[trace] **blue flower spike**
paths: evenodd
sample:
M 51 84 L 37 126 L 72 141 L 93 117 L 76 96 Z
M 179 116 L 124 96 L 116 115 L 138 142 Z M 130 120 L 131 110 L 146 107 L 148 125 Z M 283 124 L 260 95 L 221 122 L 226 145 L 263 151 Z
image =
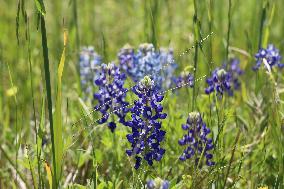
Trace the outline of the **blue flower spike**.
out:
M 228 70 L 229 75 L 230 73 L 231 78 L 231 82 L 234 89 L 235 90 L 239 90 L 241 85 L 241 83 L 239 79 L 239 75 L 240 77 L 244 72 L 240 67 L 240 60 L 235 58 L 230 60 L 230 64 Z M 231 91 L 232 93 L 232 90 Z
M 155 83 L 155 88 L 159 90 L 169 88 L 172 83 L 173 77 L 174 72 L 177 66 L 174 60 L 174 56 L 172 48 L 168 49 L 162 48 L 158 50 L 154 48 L 153 44 L 149 43 L 140 44 L 136 53 L 131 46 L 127 44 L 119 51 L 118 55 L 119 63 L 121 68 L 134 82 L 138 82 L 148 75 Z
M 133 89 L 133 92 L 138 96 L 138 100 L 135 100 L 132 108 L 130 108 L 131 114 L 131 120 L 126 123 L 125 125 L 131 128 L 131 133 L 126 135 L 128 140 L 131 145 L 131 149 L 126 149 L 126 154 L 129 156 L 135 156 L 136 162 L 134 167 L 137 169 L 139 168 L 143 159 L 148 163 L 148 165 L 152 166 L 154 161 L 160 161 L 165 153 L 165 149 L 160 146 L 160 143 L 164 140 L 166 132 L 162 128 L 162 124 L 160 120 L 167 118 L 167 114 L 162 112 L 163 110 L 161 103 L 164 97 L 158 93 L 155 87 L 154 81 L 149 77 L 145 76 L 143 80 L 138 83 Z
M 110 115 L 116 115 L 119 119 L 119 123 L 125 124 L 125 118 L 126 114 L 129 110 L 125 107 L 129 104 L 125 99 L 127 90 L 124 86 L 124 83 L 126 79 L 126 75 L 120 71 L 120 69 L 113 63 L 108 64 L 102 64 L 102 69 L 99 77 L 95 80 L 95 84 L 99 87 L 99 91 L 94 94 L 94 99 L 98 101 L 98 104 L 94 107 L 96 111 L 98 111 L 102 114 L 102 118 L 97 123 L 102 124 L 108 122 L 109 129 L 113 132 L 115 131 L 116 125 L 114 118 L 114 116 L 112 116 L 111 121 L 107 122 L 110 117 Z
M 203 121 L 200 113 L 198 112 L 193 112 L 189 113 L 188 118 L 186 124 L 182 124 L 182 129 L 187 133 L 178 141 L 179 145 L 184 146 L 186 147 L 179 159 L 181 160 L 179 161 L 185 161 L 188 159 L 194 159 L 195 165 L 200 167 L 202 166 L 202 162 L 203 161 L 200 161 L 205 158 L 205 162 L 207 166 L 212 166 L 216 164 L 212 160 L 213 156 L 210 152 L 214 147 L 212 139 L 207 136 L 211 133 L 211 130 L 207 127 L 205 122 Z
M 262 63 L 264 64 L 266 68 L 270 71 L 272 68 L 272 67 L 276 66 L 279 68 L 283 68 L 284 66 L 283 62 L 282 64 L 281 61 L 282 57 L 281 56 L 278 49 L 273 46 L 275 45 L 270 44 L 266 47 L 268 48 L 260 48 L 258 52 L 255 54 L 256 64 L 253 68 L 255 71 L 259 69 Z
M 205 90 L 206 95 L 207 94 L 210 94 L 215 91 L 217 96 L 221 99 L 226 91 L 230 96 L 232 94 L 232 90 L 231 83 L 232 79 L 231 74 L 223 69 L 217 68 L 212 72 L 212 76 L 206 79 L 208 86 Z
M 137 58 L 136 60 L 134 49 L 128 44 L 125 44 L 122 49 L 121 48 L 118 54 L 118 57 L 121 70 L 128 74 L 131 78 L 135 77 L 133 69 L 134 69 L 136 62 Z
M 194 76 L 188 71 L 186 70 L 181 72 L 180 76 L 178 76 L 175 80 L 176 86 L 178 87 L 182 87 L 184 85 L 188 85 L 191 89 L 194 85 Z
M 158 177 L 159 178 L 156 178 L 152 180 L 152 179 L 147 181 L 147 189 L 169 189 L 170 185 L 169 181 L 165 180 L 162 180 L 162 179 Z
M 92 87 L 94 83 L 94 82 L 97 78 L 97 75 L 99 75 L 99 70 L 100 66 L 102 63 L 102 58 L 95 52 L 93 47 L 89 46 L 91 47 L 84 47 L 80 53 L 79 62 L 80 73 L 81 85 L 84 94 L 88 94 L 92 92 Z

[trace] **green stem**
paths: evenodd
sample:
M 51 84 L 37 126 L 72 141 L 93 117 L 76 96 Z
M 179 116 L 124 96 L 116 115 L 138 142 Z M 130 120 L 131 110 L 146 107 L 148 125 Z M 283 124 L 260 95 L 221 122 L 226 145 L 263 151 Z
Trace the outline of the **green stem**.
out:
M 199 43 L 198 40 L 199 36 L 198 27 L 198 19 L 197 4 L 196 0 L 194 0 L 194 18 L 193 16 L 194 30 L 195 45 L 194 62 L 194 78 L 196 78 L 197 74 L 197 70 L 198 54 Z M 192 111 L 194 111 L 196 102 L 195 103 L 196 96 L 195 98 L 196 94 L 196 84 L 195 82 L 193 87 L 192 102 Z
M 144 27 L 143 25 L 144 29 L 144 35 L 145 39 L 143 40 L 148 41 L 149 41 L 148 30 L 148 11 L 147 4 L 147 0 L 144 0 L 144 8 L 143 6 L 144 10 Z
M 229 164 L 225 178 L 224 182 L 223 189 L 225 189 L 226 184 L 228 176 L 229 176 L 231 166 L 233 161 L 236 148 L 238 140 L 239 140 L 240 134 L 240 128 L 239 130 L 235 140 L 234 147 L 232 151 L 232 152 Z
M 76 34 L 76 38 L 77 52 L 80 48 L 80 38 L 79 34 L 78 19 L 77 4 L 77 0 L 73 0 L 73 13 L 75 25 Z
M 264 24 L 266 17 L 266 5 L 262 7 L 261 17 L 260 24 L 259 33 L 258 48 L 259 50 L 262 46 L 262 40 L 263 32 Z M 263 3 L 262 4 L 263 6 Z
M 213 60 L 213 40 L 210 36 L 209 43 L 209 58 L 208 71 L 208 75 L 210 75 L 212 69 L 212 65 L 211 64 Z M 213 0 L 209 0 L 209 33 L 211 34 L 213 30 L 213 8 L 214 10 L 213 4 Z
M 159 1 L 155 0 L 154 0 L 154 5 L 151 0 L 151 4 L 150 10 L 151 26 L 151 41 L 155 48 L 157 48 L 157 24 L 158 10 L 159 4 L 158 6 Z
M 226 69 L 228 65 L 229 53 L 230 39 L 231 23 L 231 9 L 232 5 L 231 0 L 229 0 L 229 4 L 228 17 L 228 23 L 227 38 L 226 53 Z
M 38 175 L 39 179 L 38 188 L 41 188 L 41 170 L 40 172 L 41 167 L 40 154 L 38 147 L 38 132 L 36 116 L 35 109 L 34 91 L 33 88 L 33 74 L 31 58 L 30 38 L 29 25 L 29 19 L 27 19 L 27 23 L 26 28 L 27 26 L 27 31 L 28 49 L 28 59 L 29 63 L 30 81 L 31 89 L 32 101 L 33 113 L 33 117 L 35 124 L 36 143 L 37 145 L 36 150 L 37 158 L 38 170 Z
M 27 153 L 29 166 L 31 174 L 33 186 L 34 186 L 34 189 L 36 189 L 36 181 L 35 181 L 33 169 L 31 164 L 31 160 L 28 148 L 27 151 Z

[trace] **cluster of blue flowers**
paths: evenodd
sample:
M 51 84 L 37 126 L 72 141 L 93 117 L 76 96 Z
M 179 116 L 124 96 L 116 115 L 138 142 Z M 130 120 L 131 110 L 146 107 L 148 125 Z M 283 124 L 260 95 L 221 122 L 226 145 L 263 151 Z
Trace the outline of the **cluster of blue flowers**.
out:
M 195 164 L 200 166 L 202 161 L 201 161 L 204 156 L 206 160 L 206 165 L 211 166 L 215 164 L 212 160 L 213 156 L 209 151 L 213 149 L 214 148 L 212 139 L 208 138 L 208 134 L 211 132 L 210 130 L 203 121 L 201 116 L 199 112 L 190 112 L 186 124 L 182 124 L 182 129 L 186 131 L 186 134 L 180 139 L 178 143 L 182 146 L 186 146 L 186 148 L 183 152 L 179 159 L 182 161 L 184 161 L 191 158 L 194 158 Z
M 233 85 L 234 90 L 238 90 L 239 89 L 241 84 L 239 78 L 239 76 L 243 74 L 244 72 L 240 67 L 240 60 L 235 58 L 233 59 L 231 59 L 230 62 L 228 69 L 227 69 L 229 74 L 230 74 L 232 82 L 232 87 Z M 225 68 L 226 66 L 227 65 L 222 66 Z M 232 96 L 232 93 L 231 94 Z
M 205 93 L 208 94 L 212 93 L 212 92 L 216 91 L 216 95 L 221 98 L 222 98 L 224 92 L 228 92 L 230 94 L 232 93 L 231 88 L 231 76 L 225 69 L 221 68 L 217 68 L 212 72 L 212 76 L 206 79 L 208 86 L 205 90 Z
M 102 58 L 95 52 L 93 47 L 84 47 L 80 53 L 79 61 L 80 71 L 81 87 L 85 94 L 88 94 L 92 92 L 92 87 L 94 83 L 94 82 L 97 78 L 97 75 L 99 75 L 99 68 L 102 63 Z
M 120 72 L 120 68 L 111 63 L 107 65 L 106 64 L 102 64 L 101 72 L 99 76 L 95 81 L 95 84 L 99 87 L 99 91 L 94 94 L 94 98 L 100 103 L 94 107 L 96 111 L 100 111 L 103 117 L 97 122 L 101 124 L 106 123 L 109 118 L 110 114 L 115 115 L 119 118 L 119 123 L 125 124 L 125 118 L 126 114 L 129 110 L 126 108 L 120 108 L 127 106 L 129 103 L 125 100 L 127 89 L 124 88 L 124 84 L 126 77 L 125 73 Z M 111 131 L 114 132 L 116 124 L 113 116 L 108 124 Z
M 118 54 L 119 62 L 119 68 L 113 63 L 107 65 L 101 63 L 101 57 L 91 48 L 84 48 L 80 55 L 80 70 L 82 87 L 86 89 L 85 92 L 90 92 L 88 82 L 98 85 L 99 91 L 94 94 L 94 98 L 99 102 L 94 108 L 102 114 L 102 118 L 97 122 L 101 124 L 108 122 L 109 129 L 114 132 L 116 125 L 114 116 L 119 117 L 119 122 L 131 128 L 131 133 L 126 136 L 131 145 L 131 149 L 126 150 L 127 156 L 135 156 L 136 161 L 135 168 L 139 168 L 143 159 L 150 165 L 155 161 L 160 161 L 165 153 L 165 149 L 159 144 L 164 140 L 166 132 L 160 128 L 162 128 L 161 120 L 166 118 L 167 114 L 163 112 L 163 108 L 161 104 L 163 97 L 158 91 L 163 88 L 167 88 L 174 83 L 178 88 L 186 84 L 193 88 L 194 82 L 194 77 L 189 71 L 185 70 L 176 78 L 173 77 L 176 65 L 173 59 L 173 51 L 162 49 L 157 51 L 152 44 L 140 44 L 136 53 L 130 45 L 124 46 Z M 179 144 L 186 147 L 179 159 L 183 161 L 194 157 L 195 165 L 203 162 L 204 157 L 208 166 L 216 164 L 212 161 L 213 155 L 209 152 L 214 148 L 212 139 L 208 138 L 210 130 L 203 121 L 199 112 L 193 112 L 189 114 L 186 124 L 182 125 L 183 130 L 188 132 L 179 140 Z M 228 64 L 214 70 L 209 78 L 206 79 L 208 86 L 205 90 L 206 95 L 215 92 L 217 96 L 221 97 L 226 93 L 233 96 L 233 91 L 240 88 L 240 84 L 239 76 L 243 74 L 243 70 L 240 67 L 240 61 L 237 59 L 231 59 Z M 256 65 L 253 69 L 258 69 L 264 60 L 270 67 L 277 66 L 280 68 L 284 67 L 280 62 L 281 58 L 279 51 L 273 45 L 269 45 L 266 49 L 260 49 L 256 56 Z M 125 100 L 127 90 L 124 86 L 127 74 L 136 84 L 132 91 L 139 97 L 131 108 L 126 107 L 130 104 Z M 147 187 L 150 188 L 156 187 L 154 180 L 148 182 Z M 131 120 L 125 120 L 126 113 L 131 111 Z M 98 72 L 100 65 L 101 67 L 100 75 Z M 165 182 L 165 187 L 168 183 L 169 182 Z
M 181 72 L 180 76 L 176 77 L 174 80 L 175 83 L 177 87 L 182 87 L 183 85 L 187 85 L 192 88 L 194 85 L 194 78 L 193 74 L 192 74 L 188 71 L 185 71 Z
M 265 59 L 268 65 L 272 68 L 274 66 L 278 66 L 278 68 L 283 68 L 284 66 L 283 62 L 282 64 L 281 61 L 282 58 L 279 52 L 280 51 L 271 44 L 269 44 L 267 48 L 263 48 L 259 49 L 259 50 L 255 55 L 256 60 L 256 64 L 253 68 L 253 70 L 258 70 Z
M 162 105 L 159 103 L 163 100 L 163 96 L 157 93 L 157 90 L 155 89 L 154 82 L 149 76 L 145 76 L 143 80 L 138 83 L 133 89 L 133 92 L 137 95 L 139 99 L 135 101 L 133 106 L 130 110 L 132 114 L 131 117 L 132 119 L 125 124 L 126 126 L 131 127 L 132 133 L 127 135 L 127 139 L 131 144 L 131 149 L 126 150 L 127 156 L 135 156 L 136 161 L 135 165 L 135 169 L 138 169 L 140 167 L 142 159 L 146 160 L 149 165 L 152 165 L 154 160 L 159 161 L 161 160 L 166 150 L 159 145 L 164 139 L 166 132 L 161 129 L 161 122 L 158 120 L 165 119 L 167 115 L 166 113 L 162 113 L 163 109 Z
M 160 61 L 162 65 L 162 71 L 161 69 L 162 79 L 162 83 L 163 89 L 167 89 L 172 85 L 174 76 L 174 73 L 177 67 L 177 63 L 175 62 L 174 57 L 173 49 L 171 48 L 167 50 L 168 49 L 162 48 L 161 47 L 159 54 L 160 52 Z
M 135 72 L 134 74 L 133 68 L 134 68 L 137 61 L 137 59 L 133 48 L 128 44 L 127 44 L 122 48 L 121 48 L 118 54 L 118 58 L 121 70 L 123 70 L 129 76 L 132 78 L 136 77 L 135 76 Z
M 138 51 L 136 53 L 132 47 L 128 45 L 124 46 L 118 53 L 118 57 L 121 68 L 130 76 L 134 82 L 140 81 L 143 77 L 147 75 L 151 77 L 151 78 L 155 83 L 155 87 L 158 89 L 167 88 L 171 85 L 174 72 L 177 66 L 178 65 L 174 62 L 173 51 L 172 49 L 168 50 L 165 49 L 155 50 L 154 46 L 148 43 L 140 44 Z
M 84 48 L 80 54 L 80 67 L 81 85 L 86 94 L 92 92 L 92 84 L 98 86 L 99 90 L 94 95 L 94 99 L 99 102 L 94 108 L 102 114 L 102 118 L 97 123 L 102 124 L 108 122 L 109 129 L 114 132 L 116 125 L 116 116 L 119 120 L 119 122 L 131 129 L 131 133 L 127 134 L 127 139 L 132 147 L 126 150 L 126 155 L 135 157 L 135 170 L 141 166 L 142 161 L 146 161 L 151 167 L 155 161 L 160 161 L 163 157 L 166 150 L 160 146 L 165 137 L 166 133 L 162 128 L 162 120 L 166 118 L 167 114 L 163 112 L 163 107 L 161 103 L 164 97 L 159 92 L 159 90 L 168 88 L 174 84 L 178 87 L 185 85 L 194 86 L 194 77 L 186 68 L 178 77 L 174 77 L 174 73 L 177 66 L 174 60 L 172 48 L 168 50 L 164 49 L 156 50 L 152 44 L 145 43 L 140 45 L 137 53 L 130 45 L 126 45 L 118 52 L 119 67 L 112 63 L 107 65 L 102 63 L 102 58 L 96 53 L 92 47 Z M 186 123 L 182 125 L 182 129 L 186 132 L 182 138 L 178 141 L 179 145 L 186 146 L 179 158 L 182 162 L 192 158 L 195 164 L 201 168 L 204 163 L 208 166 L 215 165 L 211 151 L 214 147 L 212 138 L 208 136 L 211 132 L 202 119 L 200 112 L 191 112 L 188 116 Z M 206 79 L 207 86 L 204 93 L 209 94 L 215 92 L 218 97 L 222 98 L 225 93 L 232 97 L 234 91 L 240 88 L 241 83 L 239 78 L 243 73 L 238 59 L 231 59 L 228 63 L 219 68 L 215 69 L 210 77 Z M 281 62 L 281 57 L 278 50 L 273 45 L 269 45 L 266 49 L 261 48 L 255 56 L 256 60 L 256 64 L 253 69 L 258 70 L 263 62 L 266 67 L 272 68 L 274 65 L 282 69 L 284 66 Z M 130 108 L 126 107 L 130 104 L 126 100 L 126 93 L 128 90 L 123 86 L 128 75 L 136 84 L 132 90 L 138 98 Z M 169 189 L 169 181 L 158 178 L 147 182 L 147 189 Z M 126 113 L 131 112 L 130 120 L 126 120 Z
M 239 76 L 243 74 L 243 70 L 240 67 L 240 63 L 238 59 L 231 59 L 228 66 L 225 64 L 220 68 L 216 68 L 212 73 L 211 77 L 210 77 L 206 79 L 206 84 L 207 82 L 208 86 L 206 89 L 205 87 L 205 92 L 206 94 L 210 94 L 215 91 L 217 96 L 221 99 L 226 91 L 229 96 L 232 96 L 234 90 L 239 90 L 240 86 Z
M 158 178 L 153 179 L 155 180 L 148 180 L 147 183 L 147 189 L 169 189 L 170 185 L 169 181 L 165 180 L 162 180 L 162 179 L 158 177 Z

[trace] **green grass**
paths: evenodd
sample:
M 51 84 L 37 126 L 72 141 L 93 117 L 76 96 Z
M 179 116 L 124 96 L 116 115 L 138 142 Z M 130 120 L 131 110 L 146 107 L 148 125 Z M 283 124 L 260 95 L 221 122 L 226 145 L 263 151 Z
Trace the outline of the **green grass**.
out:
M 272 188 L 284 188 L 284 140 L 283 136 L 284 96 L 283 70 L 269 74 L 262 70 L 256 74 L 251 68 L 254 64 L 254 53 L 260 48 L 272 42 L 284 54 L 284 14 L 282 10 L 284 4 L 283 0 L 253 0 L 245 1 L 229 0 L 179 1 L 161 0 L 125 1 L 78 0 L 49 2 L 38 0 L 27 0 L 11 1 L 0 1 L 0 161 L 0 188 L 49 188 L 49 184 L 45 161 L 51 167 L 53 179 L 53 188 L 68 186 L 72 188 L 141 188 L 149 178 L 161 178 L 171 181 L 171 188 L 214 188 L 257 188 L 261 186 Z M 134 159 L 125 157 L 125 149 L 129 147 L 126 136 L 129 130 L 119 124 L 114 138 L 105 125 L 98 125 L 94 122 L 100 115 L 92 112 L 93 102 L 83 100 L 78 69 L 78 57 L 81 46 L 93 45 L 96 51 L 102 55 L 105 63 L 116 59 L 118 50 L 127 43 L 135 47 L 144 42 L 151 42 L 157 47 L 173 47 L 179 67 L 177 73 L 191 65 L 194 69 L 193 73 L 197 78 L 210 74 L 213 69 L 219 66 L 232 57 L 239 57 L 245 73 L 241 78 L 243 89 L 232 98 L 226 98 L 216 106 L 212 106 L 215 96 L 204 95 L 205 79 L 198 81 L 193 89 L 180 89 L 175 93 L 170 92 L 165 95 L 163 105 L 168 117 L 163 123 L 163 128 L 168 132 L 165 141 L 162 145 L 168 150 L 162 161 L 151 168 L 144 166 L 139 172 L 133 169 Z M 177 141 L 184 135 L 180 125 L 185 122 L 189 111 L 198 110 L 204 114 L 204 119 L 212 131 L 216 146 L 214 158 L 217 163 L 215 168 L 196 170 L 190 161 L 182 163 L 177 160 L 183 148 L 177 145 Z M 65 47 L 63 36 L 65 28 L 68 33 L 68 42 Z M 196 47 L 184 55 L 178 56 L 193 45 Z M 201 44 L 200 40 L 212 32 L 211 36 Z M 129 95 L 128 99 L 131 103 L 136 97 Z M 127 87 L 132 85 L 129 81 Z

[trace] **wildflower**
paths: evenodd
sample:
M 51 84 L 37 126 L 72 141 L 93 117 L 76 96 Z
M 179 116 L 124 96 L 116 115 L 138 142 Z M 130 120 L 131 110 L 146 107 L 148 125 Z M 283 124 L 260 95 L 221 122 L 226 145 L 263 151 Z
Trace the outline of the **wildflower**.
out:
M 184 85 L 190 85 L 188 86 L 192 88 L 194 85 L 194 76 L 188 71 L 183 71 L 182 73 L 181 71 L 180 77 L 179 75 L 176 79 L 175 77 L 175 82 L 177 87 L 180 87 Z
M 128 156 L 135 156 L 136 161 L 135 165 L 135 169 L 138 169 L 140 167 L 142 159 L 146 160 L 149 165 L 152 165 L 154 160 L 159 161 L 162 159 L 165 149 L 161 148 L 160 144 L 163 140 L 166 132 L 161 129 L 162 123 L 158 120 L 165 119 L 167 115 L 166 113 L 162 113 L 163 109 L 162 105 L 159 103 L 163 100 L 163 96 L 157 93 L 157 90 L 155 90 L 154 81 L 149 78 L 151 77 L 145 76 L 143 80 L 136 85 L 133 89 L 133 91 L 139 98 L 138 100 L 134 101 L 134 105 L 130 110 L 132 114 L 130 118 L 133 118 L 124 125 L 131 127 L 132 133 L 127 135 L 127 139 L 131 144 L 132 149 L 127 149 L 126 152 Z
M 138 51 L 136 55 L 137 61 L 133 70 L 133 74 L 135 74 L 135 76 L 134 81 L 137 82 L 141 80 L 144 76 L 149 75 L 155 82 L 155 86 L 156 88 L 161 87 L 162 83 L 162 78 L 159 72 L 162 68 L 162 67 L 161 63 L 159 59 L 159 55 L 155 52 L 154 46 L 151 44 L 146 43 L 140 45 Z
M 259 49 L 259 51 L 255 54 L 256 64 L 253 68 L 253 70 L 258 70 L 260 67 L 262 62 L 264 63 L 268 70 L 270 70 L 273 66 L 277 65 L 279 68 L 283 68 L 284 66 L 284 64 L 280 62 L 282 57 L 281 56 L 278 49 L 273 46 L 275 45 L 269 44 L 267 48 L 266 49 L 264 48 Z M 266 62 L 264 61 L 265 59 L 266 61 Z
M 205 90 L 205 94 L 209 94 L 215 91 L 216 91 L 216 95 L 221 98 L 222 98 L 224 92 L 227 92 L 229 96 L 233 96 L 233 91 L 239 89 L 241 84 L 239 80 L 239 76 L 243 74 L 243 70 L 240 67 L 240 61 L 237 59 L 231 59 L 228 64 L 229 65 L 224 64 L 221 68 L 217 68 L 212 72 L 212 76 L 211 77 L 206 79 L 208 86 Z
M 164 89 L 168 89 L 171 85 L 172 84 L 175 70 L 177 67 L 177 65 L 174 59 L 173 49 L 171 48 L 167 50 L 168 49 L 162 48 L 161 48 L 159 53 L 160 53 L 159 57 L 162 65 L 162 79 L 163 87 Z
M 168 189 L 170 185 L 169 183 L 170 182 L 166 180 L 162 180 L 162 179 L 158 177 L 159 178 L 157 178 L 153 180 L 152 179 L 147 181 L 147 189 Z
M 184 161 L 191 158 L 194 158 L 195 164 L 200 166 L 202 165 L 198 162 L 202 163 L 202 158 L 205 157 L 207 166 L 212 166 L 215 164 L 212 160 L 213 156 L 209 151 L 213 149 L 214 148 L 212 139 L 208 138 L 209 137 L 207 135 L 211 132 L 209 128 L 207 128 L 205 122 L 203 122 L 202 118 L 199 112 L 190 112 L 186 124 L 182 124 L 182 129 L 186 131 L 187 133 L 178 141 L 179 145 L 184 146 L 186 146 L 186 148 L 183 152 L 179 159 L 182 161 Z
M 120 68 L 130 76 L 131 78 L 135 77 L 133 70 L 134 66 L 135 66 L 136 60 L 134 49 L 128 44 L 127 44 L 121 49 L 120 50 L 118 54 L 118 57 L 120 65 Z
M 125 72 L 132 78 L 134 82 L 140 81 L 143 77 L 147 75 L 151 77 L 155 82 L 155 88 L 160 89 L 169 87 L 171 83 L 174 71 L 177 66 L 174 61 L 173 56 L 173 50 L 171 49 L 167 50 L 162 48 L 160 51 L 156 50 L 153 45 L 148 43 L 140 44 L 138 51 L 135 53 L 133 48 L 128 45 L 125 46 L 119 51 L 118 56 L 120 65 Z
M 233 58 L 235 59 L 231 59 L 229 65 L 228 69 L 228 73 L 229 73 L 231 77 L 231 81 L 232 85 L 234 88 L 234 90 L 238 90 L 239 89 L 241 84 L 239 80 L 239 76 L 243 74 L 243 70 L 240 67 L 240 63 L 239 59 Z M 228 91 L 231 93 L 230 95 L 232 95 L 232 91 L 233 90 Z
M 212 72 L 212 76 L 211 77 L 206 79 L 206 81 L 209 86 L 205 89 L 205 93 L 208 94 L 212 93 L 212 92 L 216 91 L 216 95 L 222 98 L 222 97 L 225 91 L 226 92 L 231 95 L 232 94 L 232 90 L 231 85 L 232 79 L 231 74 L 223 69 L 217 68 Z
M 119 68 L 112 63 L 107 65 L 102 63 L 102 70 L 99 76 L 95 81 L 95 84 L 99 87 L 99 91 L 94 94 L 94 99 L 98 100 L 99 104 L 95 106 L 95 110 L 101 112 L 102 118 L 97 122 L 101 124 L 106 123 L 109 117 L 110 113 L 114 113 L 119 119 L 119 123 L 125 124 L 125 117 L 128 110 L 127 108 L 120 108 L 129 105 L 125 100 L 127 90 L 123 87 L 126 77 L 125 73 L 121 73 Z M 112 120 L 107 124 L 113 133 L 117 125 L 114 121 L 114 117 L 113 116 Z
M 240 67 L 240 60 L 236 58 L 234 58 L 230 60 L 229 67 L 228 71 L 236 75 L 236 76 L 238 75 L 242 75 L 243 73 L 243 71 Z
M 80 68 L 80 72 L 81 86 L 83 90 L 85 93 L 89 93 L 92 92 L 92 87 L 94 83 L 94 82 L 97 78 L 99 67 L 100 66 L 102 62 L 102 58 L 95 52 L 93 47 L 84 47 L 80 53 L 79 64 Z

